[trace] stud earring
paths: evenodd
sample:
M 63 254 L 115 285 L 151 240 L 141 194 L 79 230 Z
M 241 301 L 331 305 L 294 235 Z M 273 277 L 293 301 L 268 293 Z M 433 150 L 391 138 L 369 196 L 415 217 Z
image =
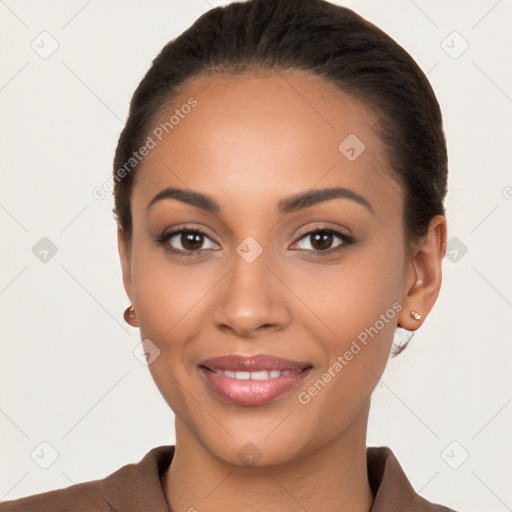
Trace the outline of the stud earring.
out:
M 410 313 L 411 317 L 418 321 L 421 320 L 422 316 L 420 314 L 413 310 L 411 310 Z
M 135 311 L 132 305 L 130 305 L 124 312 L 124 318 L 125 322 L 131 325 L 130 320 L 132 320 L 133 319 L 135 315 Z

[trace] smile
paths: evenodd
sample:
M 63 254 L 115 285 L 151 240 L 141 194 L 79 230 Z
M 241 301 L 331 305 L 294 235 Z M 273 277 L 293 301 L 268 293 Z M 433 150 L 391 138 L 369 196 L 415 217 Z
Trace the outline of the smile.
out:
M 283 371 L 277 370 L 264 370 L 251 372 L 243 371 L 219 370 L 214 370 L 213 372 L 219 375 L 223 375 L 229 378 L 239 380 L 263 380 L 279 378 L 280 377 L 293 375 L 299 373 L 299 371 L 295 371 L 287 370 Z
M 289 392 L 300 384 L 305 377 L 310 373 L 312 366 L 309 362 L 296 361 L 268 355 L 245 356 L 233 355 L 226 355 L 202 361 L 198 366 L 210 392 L 225 402 L 241 406 L 252 406 L 265 404 Z

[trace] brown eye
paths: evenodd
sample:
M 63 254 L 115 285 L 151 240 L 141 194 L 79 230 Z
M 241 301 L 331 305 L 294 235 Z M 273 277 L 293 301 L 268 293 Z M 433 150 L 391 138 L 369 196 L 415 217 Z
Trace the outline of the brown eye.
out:
M 182 246 L 185 250 L 196 250 L 202 247 L 203 241 L 204 236 L 200 233 L 192 232 L 182 232 L 179 239 Z
M 164 246 L 167 251 L 179 255 L 199 255 L 203 250 L 212 249 L 217 249 L 219 246 L 214 242 L 204 233 L 198 230 L 187 229 L 189 230 L 181 229 L 183 230 L 176 231 L 163 235 L 157 239 L 157 243 Z
M 341 250 L 354 242 L 349 236 L 332 229 L 318 229 L 304 234 L 297 243 L 300 249 L 317 254 L 330 254 Z M 340 242 L 335 242 L 337 238 Z
M 333 234 L 329 232 L 325 231 L 321 231 L 313 234 L 314 235 L 309 235 L 311 238 L 313 248 L 317 250 L 325 250 L 330 249 L 333 242 Z

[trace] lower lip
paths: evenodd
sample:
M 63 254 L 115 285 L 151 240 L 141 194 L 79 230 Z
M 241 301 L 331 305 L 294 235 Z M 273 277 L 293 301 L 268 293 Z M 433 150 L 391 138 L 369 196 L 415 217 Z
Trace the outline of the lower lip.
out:
M 306 369 L 295 375 L 283 376 L 270 379 L 260 380 L 239 380 L 215 373 L 201 366 L 200 371 L 202 372 L 213 391 L 222 398 L 233 404 L 245 406 L 250 406 L 264 404 L 286 393 L 296 387 L 309 372 L 310 370 Z

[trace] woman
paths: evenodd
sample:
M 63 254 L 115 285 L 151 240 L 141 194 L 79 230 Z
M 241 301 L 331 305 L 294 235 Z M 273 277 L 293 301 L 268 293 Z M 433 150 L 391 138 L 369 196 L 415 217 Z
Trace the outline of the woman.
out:
M 351 11 L 320 0 L 253 0 L 210 10 L 179 37 L 165 46 L 136 90 L 116 152 L 113 178 L 119 249 L 124 286 L 131 303 L 124 320 L 140 330 L 150 373 L 176 418 L 176 445 L 153 448 L 139 463 L 125 466 L 106 478 L 0 504 L 1 512 L 37 510 L 202 511 L 319 510 L 361 512 L 450 510 L 417 496 L 389 447 L 365 447 L 370 397 L 387 363 L 397 327 L 417 331 L 435 304 L 441 285 L 441 265 L 446 249 L 446 221 L 443 203 L 446 192 L 447 158 L 440 109 L 427 79 L 409 55 L 386 34 Z

